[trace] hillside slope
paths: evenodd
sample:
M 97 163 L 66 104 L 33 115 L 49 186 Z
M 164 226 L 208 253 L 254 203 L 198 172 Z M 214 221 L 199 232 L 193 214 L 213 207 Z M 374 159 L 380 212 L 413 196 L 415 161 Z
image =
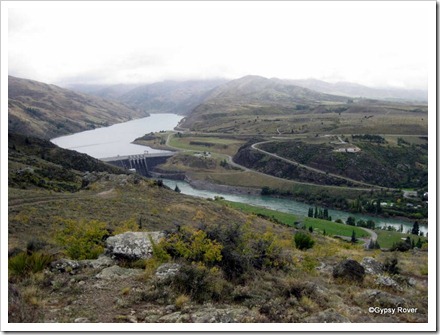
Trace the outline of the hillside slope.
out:
M 8 122 L 9 132 L 28 134 L 42 138 L 49 139 L 54 137 L 130 120 L 130 119 L 148 116 L 148 113 L 138 111 L 121 103 L 74 92 L 52 85 L 30 80 L 8 76 Z
M 361 323 L 428 322 L 427 246 L 408 252 L 389 253 L 378 250 L 364 250 L 363 242 L 355 244 L 331 237 L 325 230 L 297 228 L 289 224 L 305 218 L 290 217 L 285 221 L 247 211 L 239 211 L 221 201 L 191 197 L 171 190 L 158 181 L 148 180 L 136 174 L 118 174 L 110 169 L 100 170 L 105 165 L 85 155 L 58 148 L 48 141 L 11 134 L 9 140 L 8 243 L 8 321 L 16 323 L 38 322 L 57 323 L 99 322 L 174 323 L 180 322 L 301 323 L 357 322 Z M 134 259 L 110 253 L 110 236 L 114 240 L 127 231 L 162 233 L 164 238 L 152 246 L 153 252 L 149 259 Z M 369 312 L 368 308 L 377 305 L 386 308 L 393 306 L 408 306 L 417 310 L 412 313 L 381 314 Z M 339 271 L 348 262 L 356 264 L 356 275 Z M 367 272 L 373 262 L 375 272 Z
M 418 104 L 358 98 L 327 94 L 294 85 L 291 81 L 276 79 L 269 79 L 257 76 L 247 76 L 242 78 L 228 82 L 212 90 L 201 104 L 196 107 L 179 125 L 184 130 L 221 133 L 264 135 L 272 135 L 304 133 L 372 133 L 425 134 L 427 130 L 427 106 L 422 103 Z M 396 127 L 388 127 L 392 123 Z
M 224 80 L 219 79 L 217 80 L 197 80 L 180 82 L 174 81 L 166 81 L 140 86 L 131 90 L 119 97 L 119 100 L 135 108 L 141 109 L 150 112 L 169 112 L 181 114 L 187 114 L 200 103 L 202 102 L 210 90 L 223 83 Z

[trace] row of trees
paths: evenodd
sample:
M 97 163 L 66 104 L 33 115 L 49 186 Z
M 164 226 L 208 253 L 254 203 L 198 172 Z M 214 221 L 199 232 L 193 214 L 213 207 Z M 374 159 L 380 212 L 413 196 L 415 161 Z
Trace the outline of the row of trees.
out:
M 371 213 L 378 214 L 382 213 L 381 200 L 381 199 L 374 200 L 368 201 L 363 203 L 359 196 L 358 198 L 353 201 L 350 205 L 350 211 L 356 213 L 361 213 L 366 212 Z
M 310 217 L 322 219 L 330 221 L 332 221 L 332 219 L 330 215 L 329 217 L 328 209 L 324 208 L 324 209 L 316 207 L 315 205 L 315 208 L 310 207 L 308 211 L 308 217 Z
M 375 222 L 372 220 L 371 219 L 366 221 L 361 219 L 357 220 L 353 217 L 351 216 L 349 216 L 346 221 L 346 224 L 351 226 L 355 226 L 362 227 L 370 229 L 375 229 Z

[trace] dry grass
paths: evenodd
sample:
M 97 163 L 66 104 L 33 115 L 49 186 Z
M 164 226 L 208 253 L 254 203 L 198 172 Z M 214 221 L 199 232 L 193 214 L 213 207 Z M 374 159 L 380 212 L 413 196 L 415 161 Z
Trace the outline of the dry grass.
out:
M 176 298 L 175 303 L 176 308 L 180 310 L 181 309 L 187 304 L 190 302 L 190 297 L 188 295 L 182 294 Z

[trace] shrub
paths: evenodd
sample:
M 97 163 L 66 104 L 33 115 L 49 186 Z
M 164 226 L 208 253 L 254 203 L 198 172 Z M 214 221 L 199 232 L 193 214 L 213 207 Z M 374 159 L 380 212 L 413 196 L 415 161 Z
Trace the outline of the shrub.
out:
M 398 274 L 400 271 L 400 269 L 397 264 L 398 264 L 398 260 L 395 256 L 391 258 L 387 258 L 384 263 L 384 270 L 389 273 L 392 274 Z
M 302 232 L 299 232 L 295 234 L 294 239 L 295 245 L 298 249 L 302 250 L 306 250 L 307 249 L 312 248 L 315 242 L 314 241 L 309 235 Z
M 283 268 L 289 264 L 289 258 L 285 255 L 283 251 L 283 247 L 276 235 L 271 232 L 266 232 L 260 236 L 254 235 L 250 238 L 248 244 L 249 246 L 247 250 L 245 248 L 245 253 L 248 255 L 250 260 L 253 267 L 260 270 L 266 268 Z
M 411 249 L 411 242 L 407 240 L 403 240 L 405 241 L 400 241 L 396 243 L 393 243 L 393 244 L 390 250 L 393 251 L 399 251 L 403 252 L 407 251 Z
M 27 262 L 28 256 L 26 253 L 22 252 L 15 256 L 11 257 L 8 261 L 8 265 L 9 275 L 13 276 L 17 276 L 21 277 L 28 273 L 28 266 Z
M 207 233 L 202 230 L 197 230 L 187 227 L 182 227 L 179 231 L 169 236 L 164 242 L 163 246 L 164 250 L 170 254 L 171 256 L 184 258 L 185 260 L 197 262 L 202 262 L 206 264 L 213 264 L 222 260 L 222 256 L 221 252 L 223 247 L 220 243 L 207 237 Z
M 180 309 L 186 304 L 190 301 L 190 297 L 184 294 L 182 294 L 178 296 L 175 301 L 175 305 L 177 309 Z
M 18 277 L 23 277 L 31 272 L 36 273 L 41 271 L 48 265 L 53 261 L 53 256 L 42 252 L 37 252 L 30 254 L 23 252 L 11 258 L 8 261 L 9 276 Z
M 230 295 L 228 291 L 232 289 L 225 279 L 224 281 L 221 271 L 216 267 L 208 268 L 202 264 L 192 263 L 194 264 L 184 264 L 174 278 L 173 277 L 172 284 L 174 290 L 183 294 L 187 295 L 196 302 L 201 303 L 211 299 L 218 301 Z
M 105 223 L 94 220 L 90 221 L 80 220 L 82 221 L 64 220 L 64 227 L 56 233 L 56 240 L 60 246 L 64 247 L 67 255 L 72 259 L 96 259 L 104 250 L 104 244 L 103 239 L 108 233 Z
M 122 222 L 114 229 L 113 234 L 116 235 L 124 233 L 130 231 L 132 232 L 136 232 L 140 231 L 140 220 L 142 219 L 137 220 L 134 218 L 132 218 Z
M 152 257 L 144 261 L 145 274 L 147 278 L 154 274 L 157 268 L 162 264 L 169 261 L 171 257 L 165 249 L 166 245 L 166 241 L 162 239 L 159 243 L 155 243 L 151 236 L 149 237 L 152 247 Z
M 38 251 L 42 249 L 46 246 L 47 243 L 43 241 L 36 238 L 33 238 L 27 242 L 26 250 L 29 252 L 34 252 Z

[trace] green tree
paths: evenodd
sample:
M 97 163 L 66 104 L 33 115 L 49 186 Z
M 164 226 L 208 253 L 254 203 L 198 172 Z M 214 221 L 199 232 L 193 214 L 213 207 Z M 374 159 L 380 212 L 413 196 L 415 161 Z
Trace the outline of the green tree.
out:
M 351 237 L 351 243 L 356 243 L 357 241 L 355 232 L 353 229 Z
M 349 216 L 346 221 L 347 226 L 348 225 L 355 226 L 356 221 L 354 217 L 350 216 Z
M 419 225 L 418 221 L 415 221 L 413 225 L 413 227 L 411 231 L 411 233 L 415 235 L 419 235 Z
M 369 219 L 368 221 L 367 219 L 366 226 L 367 228 L 371 229 L 375 229 L 375 222 L 373 220 Z
M 360 227 L 367 227 L 367 223 L 363 220 L 361 219 L 357 221 L 356 225 Z
M 270 195 L 272 193 L 270 188 L 268 186 L 264 186 L 263 188 L 262 186 L 261 195 Z
M 382 211 L 381 205 L 380 202 L 381 204 L 381 199 L 379 199 L 376 201 L 375 212 L 376 214 L 380 214 Z
M 374 249 L 380 249 L 380 246 L 377 240 L 376 240 L 374 244 Z

